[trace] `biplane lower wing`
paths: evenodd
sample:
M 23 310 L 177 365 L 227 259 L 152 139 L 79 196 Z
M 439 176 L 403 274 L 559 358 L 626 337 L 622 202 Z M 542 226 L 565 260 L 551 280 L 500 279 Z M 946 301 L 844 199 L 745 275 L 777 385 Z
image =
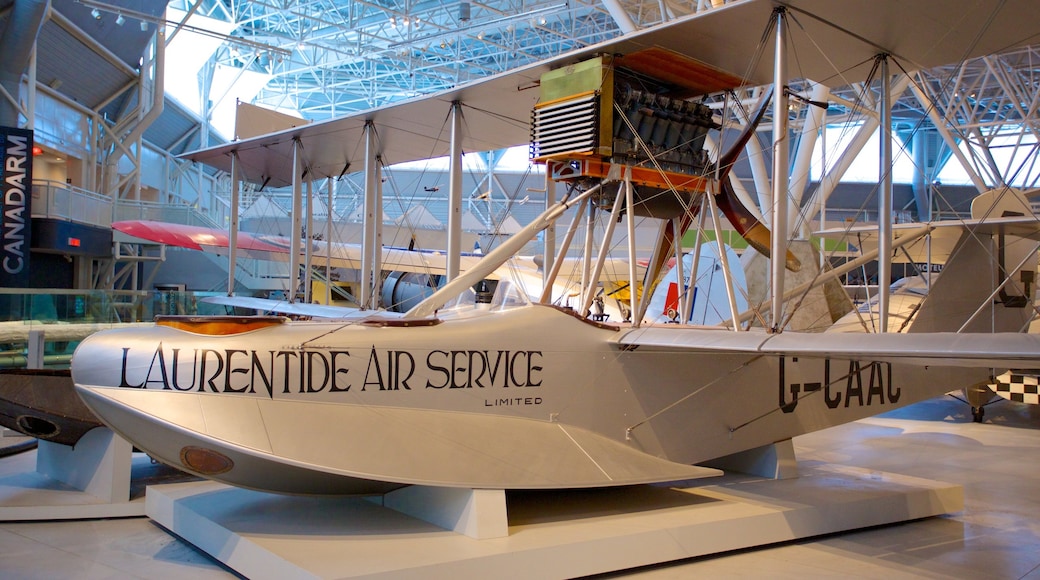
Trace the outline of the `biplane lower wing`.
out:
M 372 317 L 373 311 L 369 310 L 363 310 L 353 307 L 305 303 L 246 296 L 211 296 L 203 298 L 201 302 L 236 308 L 250 309 L 262 312 L 269 312 L 293 316 L 360 321 Z M 399 314 L 390 311 L 380 312 L 380 317 L 395 317 Z
M 754 332 L 707 332 L 699 330 L 654 326 L 635 329 L 618 336 L 617 345 L 623 348 L 659 348 L 704 353 L 757 355 L 775 357 L 807 357 L 842 360 L 866 360 L 927 366 L 949 366 L 965 368 L 1004 369 L 1011 368 L 1040 369 L 1040 335 L 1010 332 L 989 334 L 944 332 L 907 334 L 893 333 L 789 333 L 769 334 Z

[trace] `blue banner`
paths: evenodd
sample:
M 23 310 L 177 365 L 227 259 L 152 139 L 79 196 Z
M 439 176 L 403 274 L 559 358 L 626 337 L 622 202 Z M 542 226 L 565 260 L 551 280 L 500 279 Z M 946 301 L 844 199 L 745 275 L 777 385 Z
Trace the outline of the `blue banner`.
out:
M 33 135 L 31 130 L 7 127 L 0 127 L 0 148 L 3 152 L 0 170 L 0 183 L 2 187 L 2 239 L 0 243 L 0 287 L 21 288 L 30 286 L 29 271 L 31 235 L 32 164 L 33 156 Z

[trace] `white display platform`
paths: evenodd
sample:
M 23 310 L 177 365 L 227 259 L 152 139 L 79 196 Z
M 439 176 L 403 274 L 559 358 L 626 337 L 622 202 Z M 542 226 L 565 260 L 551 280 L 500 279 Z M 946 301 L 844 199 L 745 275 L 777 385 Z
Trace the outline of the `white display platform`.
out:
M 166 467 L 153 464 L 149 457 L 141 453 L 135 454 L 129 443 L 106 428 L 99 427 L 88 432 L 72 447 L 40 440 L 37 450 L 0 459 L 0 521 L 83 519 L 144 516 L 146 508 L 144 498 L 145 484 L 163 481 L 184 480 L 185 476 Z
M 210 482 L 149 486 L 146 512 L 153 520 L 248 578 L 431 577 L 559 578 L 589 575 L 954 512 L 963 509 L 963 489 L 959 486 L 911 477 L 826 464 L 802 466 L 800 478 L 773 480 L 733 475 L 672 486 L 635 486 L 615 489 L 507 492 L 508 520 L 507 536 L 478 540 L 399 513 L 362 498 L 302 498 L 261 493 Z

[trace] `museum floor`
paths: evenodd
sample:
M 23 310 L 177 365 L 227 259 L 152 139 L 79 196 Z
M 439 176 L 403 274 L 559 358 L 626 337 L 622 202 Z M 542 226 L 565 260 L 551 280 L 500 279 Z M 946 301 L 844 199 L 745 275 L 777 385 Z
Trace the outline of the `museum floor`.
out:
M 1040 445 L 1040 408 L 1002 402 L 988 406 L 984 425 L 972 423 L 966 405 L 946 397 L 922 403 L 891 413 L 794 440 L 800 463 L 824 462 L 939 480 L 964 485 L 965 510 L 951 515 L 705 558 L 611 574 L 604 577 L 673 578 L 706 577 L 804 578 L 808 577 L 879 578 L 1040 578 L 1040 469 L 1036 466 Z M 0 577 L 7 579 L 72 577 L 79 579 L 112 578 L 230 578 L 236 575 L 144 517 L 112 520 L 14 523 L 0 523 Z M 0 461 L 0 477 L 11 471 L 10 458 Z

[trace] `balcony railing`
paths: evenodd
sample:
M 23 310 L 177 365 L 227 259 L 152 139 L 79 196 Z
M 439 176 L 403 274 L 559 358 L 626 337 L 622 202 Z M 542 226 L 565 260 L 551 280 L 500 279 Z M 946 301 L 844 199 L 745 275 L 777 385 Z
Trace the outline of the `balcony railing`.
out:
M 112 220 L 112 200 L 105 196 L 69 185 L 51 181 L 33 180 L 32 213 L 34 217 L 45 217 L 104 227 L 110 227 Z
M 63 220 L 106 228 L 111 226 L 113 221 L 134 220 L 150 220 L 208 227 L 222 227 L 204 214 L 193 208 L 146 201 L 118 200 L 114 201 L 109 197 L 67 184 L 44 180 L 33 180 L 32 216 Z

